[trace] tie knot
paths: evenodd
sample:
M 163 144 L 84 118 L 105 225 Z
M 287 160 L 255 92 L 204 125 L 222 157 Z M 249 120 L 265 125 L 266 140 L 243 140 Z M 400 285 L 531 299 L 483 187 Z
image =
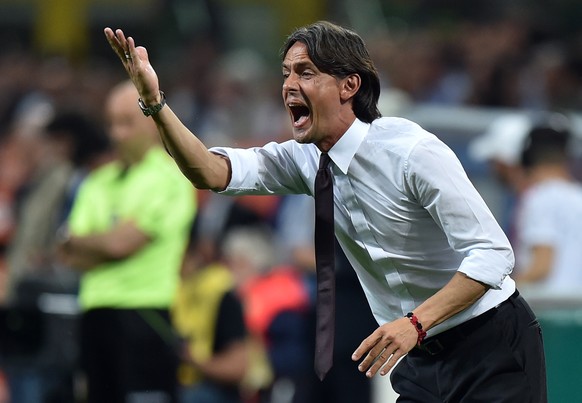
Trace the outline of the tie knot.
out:
M 319 169 L 326 169 L 328 166 L 331 160 L 328 154 L 326 153 L 321 153 L 319 163 Z

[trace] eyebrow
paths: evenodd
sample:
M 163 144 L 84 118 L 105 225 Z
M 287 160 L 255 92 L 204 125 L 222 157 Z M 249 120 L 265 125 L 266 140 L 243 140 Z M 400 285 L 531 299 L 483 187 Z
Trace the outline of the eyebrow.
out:
M 304 68 L 309 67 L 309 68 L 313 68 L 316 66 L 310 61 L 300 61 L 300 62 L 288 64 L 284 62 L 282 64 L 282 68 L 285 69 L 290 69 L 290 65 L 293 65 L 300 68 Z

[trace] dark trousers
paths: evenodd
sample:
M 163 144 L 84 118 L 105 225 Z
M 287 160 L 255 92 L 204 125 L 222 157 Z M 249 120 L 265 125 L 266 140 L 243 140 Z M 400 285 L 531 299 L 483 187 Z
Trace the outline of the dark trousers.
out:
M 513 296 L 497 307 L 469 321 L 426 340 L 421 348 L 415 348 L 405 356 L 392 372 L 391 377 L 392 386 L 399 395 L 399 403 L 537 403 L 547 403 L 545 360 L 541 330 L 539 323 L 525 300 L 516 292 Z
M 84 313 L 81 319 L 81 356 L 82 368 L 87 378 L 87 403 L 172 403 L 176 402 L 178 357 L 171 338 L 172 333 L 169 324 L 169 315 L 166 310 L 152 309 L 95 309 Z

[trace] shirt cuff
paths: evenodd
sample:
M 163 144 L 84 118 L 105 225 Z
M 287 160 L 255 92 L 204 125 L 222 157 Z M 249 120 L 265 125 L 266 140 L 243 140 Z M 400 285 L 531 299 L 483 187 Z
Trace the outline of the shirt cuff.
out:
M 490 286 L 494 289 L 500 289 L 505 278 L 512 272 L 514 265 L 514 258 L 511 250 L 475 250 L 471 251 L 469 255 L 463 262 L 458 271 L 465 274 L 472 279 L 481 282 Z
M 227 157 L 230 161 L 231 167 L 231 179 L 225 190 L 216 192 L 216 193 L 230 195 L 236 195 L 243 192 L 256 189 L 258 180 L 258 164 L 256 154 L 252 149 L 236 149 L 228 147 L 213 147 L 208 150 L 213 153 Z

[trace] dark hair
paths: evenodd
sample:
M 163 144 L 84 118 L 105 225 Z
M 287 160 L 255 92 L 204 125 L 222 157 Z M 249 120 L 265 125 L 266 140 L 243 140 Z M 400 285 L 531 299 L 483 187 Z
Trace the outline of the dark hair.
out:
M 549 126 L 535 126 L 529 133 L 525 141 L 524 147 L 521 156 L 521 163 L 524 168 L 528 168 L 546 163 L 564 163 L 568 155 L 568 147 L 570 136 L 570 132 L 565 128 L 556 128 Z
M 343 78 L 355 73 L 361 77 L 361 86 L 354 97 L 353 110 L 357 118 L 365 122 L 370 123 L 381 115 L 377 105 L 380 93 L 380 83 L 378 73 L 366 47 L 361 37 L 352 31 L 327 21 L 321 21 L 299 28 L 289 35 L 281 50 L 282 59 L 295 42 L 300 42 L 306 45 L 310 59 L 320 71 L 336 77 Z
M 77 111 L 62 111 L 54 116 L 45 128 L 46 136 L 50 138 L 65 138 L 73 144 L 73 152 L 71 158 L 72 163 L 76 166 L 80 166 L 89 161 L 93 157 L 110 149 L 110 141 L 99 123 L 94 121 L 87 116 Z

